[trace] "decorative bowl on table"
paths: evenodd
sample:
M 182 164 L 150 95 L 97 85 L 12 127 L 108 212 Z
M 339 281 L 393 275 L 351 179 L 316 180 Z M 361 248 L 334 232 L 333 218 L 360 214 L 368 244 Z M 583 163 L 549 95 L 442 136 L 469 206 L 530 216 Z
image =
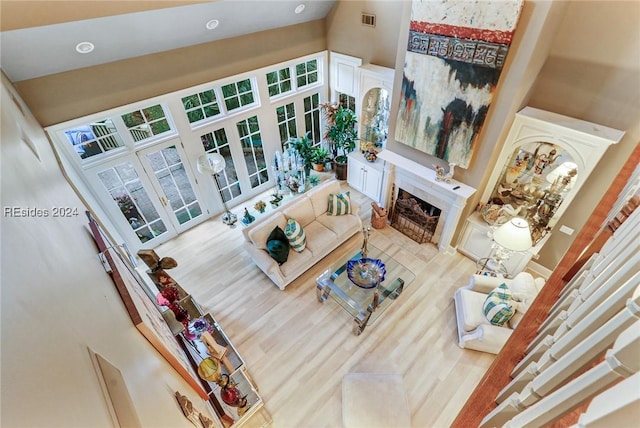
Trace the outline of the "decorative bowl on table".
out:
M 354 260 L 348 260 L 346 269 L 348 278 L 359 287 L 367 289 L 374 288 L 385 279 L 386 271 L 385 264 L 379 259 L 365 258 Z

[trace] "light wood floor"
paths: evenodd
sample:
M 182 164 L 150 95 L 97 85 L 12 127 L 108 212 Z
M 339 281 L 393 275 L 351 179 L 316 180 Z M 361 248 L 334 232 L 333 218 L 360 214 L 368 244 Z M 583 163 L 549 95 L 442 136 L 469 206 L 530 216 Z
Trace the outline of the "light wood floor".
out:
M 414 427 L 448 427 L 493 359 L 493 355 L 459 348 L 456 343 L 455 313 L 452 298 L 455 288 L 465 284 L 475 267 L 475 263 L 459 254 L 453 256 L 441 255 L 433 244 L 418 244 L 390 227 L 372 230 L 370 242 L 387 252 L 415 273 L 417 279 L 406 286 L 401 296 L 360 336 L 352 335 L 352 318 L 331 298 L 324 303 L 316 301 L 315 278 L 341 253 L 361 246 L 361 236 L 355 235 L 339 250 L 326 257 L 281 292 L 255 265 L 242 247 L 241 225 L 233 229 L 223 225 L 216 216 L 156 249 L 158 255 L 174 257 L 180 265 L 169 272 L 201 305 L 215 316 L 243 357 L 259 388 L 275 427 L 341 427 L 341 382 L 344 375 L 351 372 L 395 373 L 403 375 Z M 362 204 L 361 216 L 366 225 L 370 221 L 370 200 L 351 189 L 352 197 Z

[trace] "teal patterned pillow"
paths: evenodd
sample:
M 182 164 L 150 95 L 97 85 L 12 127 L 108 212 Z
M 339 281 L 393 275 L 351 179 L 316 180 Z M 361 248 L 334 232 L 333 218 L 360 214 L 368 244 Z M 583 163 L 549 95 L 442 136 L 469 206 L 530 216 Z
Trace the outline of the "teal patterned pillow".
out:
M 286 225 L 284 232 L 288 239 L 290 245 L 293 250 L 297 252 L 301 252 L 305 249 L 306 245 L 306 236 L 305 232 L 302 227 L 295 219 L 289 218 Z
M 327 211 L 327 215 L 333 215 L 337 216 L 342 215 L 351 214 L 350 192 L 349 191 L 339 194 L 329 194 L 328 207 Z
M 499 326 L 503 326 L 514 315 L 515 311 L 513 304 L 511 293 L 504 282 L 489 293 L 484 303 L 483 307 L 484 315 L 491 324 Z

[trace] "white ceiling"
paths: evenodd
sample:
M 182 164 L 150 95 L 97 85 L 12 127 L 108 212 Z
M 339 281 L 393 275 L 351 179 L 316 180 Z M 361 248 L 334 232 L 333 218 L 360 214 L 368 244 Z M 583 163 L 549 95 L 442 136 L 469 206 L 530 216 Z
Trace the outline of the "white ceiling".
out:
M 47 75 L 174 49 L 305 22 L 324 18 L 333 6 L 335 0 L 222 0 L 214 2 L 126 14 L 51 25 L 0 32 L 0 65 L 11 81 L 15 82 Z M 87 41 L 93 43 L 96 49 L 88 54 L 81 54 L 75 51 L 76 44 Z M 211 31 L 205 28 L 206 23 L 213 19 L 219 20 L 219 26 Z M 293 11 L 303 3 L 305 7 L 302 13 L 297 14 Z

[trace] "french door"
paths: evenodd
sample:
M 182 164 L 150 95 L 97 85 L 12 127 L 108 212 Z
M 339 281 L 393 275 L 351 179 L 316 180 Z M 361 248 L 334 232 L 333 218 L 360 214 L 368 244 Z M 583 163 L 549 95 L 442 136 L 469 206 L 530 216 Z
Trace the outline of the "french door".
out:
M 186 230 L 204 219 L 203 210 L 201 203 L 196 195 L 195 181 L 190 169 L 185 167 L 184 160 L 185 156 L 179 140 L 172 140 L 137 152 L 138 157 L 149 178 L 155 192 L 167 215 L 172 226 L 178 233 Z
M 97 179 L 96 188 L 104 190 L 107 194 L 102 193 L 105 209 L 120 232 L 134 250 L 145 246 L 151 248 L 174 237 L 179 233 L 205 219 L 202 205 L 197 195 L 192 174 L 184 164 L 184 153 L 179 140 L 172 140 L 136 152 L 134 156 L 127 156 L 97 167 L 94 175 Z

